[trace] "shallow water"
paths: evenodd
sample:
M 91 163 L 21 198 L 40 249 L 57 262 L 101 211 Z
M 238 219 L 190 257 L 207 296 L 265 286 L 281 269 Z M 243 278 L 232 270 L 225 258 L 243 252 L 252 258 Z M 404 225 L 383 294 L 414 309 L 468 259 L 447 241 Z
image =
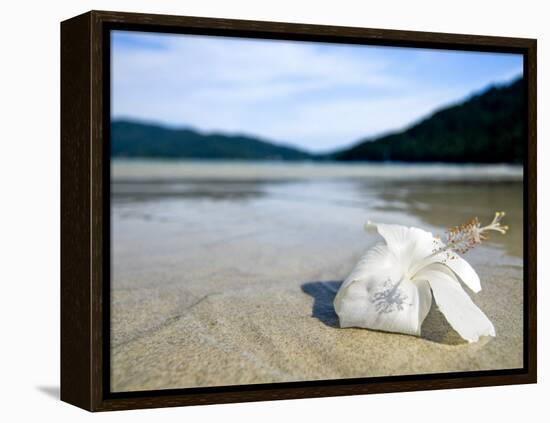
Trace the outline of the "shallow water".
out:
M 201 219 L 216 225 L 219 233 L 231 234 L 235 228 L 223 223 L 224 215 L 236 208 L 242 208 L 240 216 L 246 217 L 246 208 L 271 210 L 283 213 L 287 210 L 299 214 L 307 210 L 316 215 L 328 206 L 336 214 L 363 212 L 364 219 L 415 225 L 443 234 L 446 227 L 462 223 L 476 216 L 483 222 L 490 220 L 495 211 L 507 211 L 506 220 L 512 229 L 506 237 L 495 237 L 490 243 L 505 247 L 510 254 L 521 258 L 523 253 L 523 194 L 522 171 L 521 167 L 502 165 L 489 166 L 461 165 L 321 164 L 299 163 L 187 162 L 159 161 L 116 161 L 113 166 L 112 190 L 114 231 L 117 224 L 129 219 L 146 219 L 152 224 L 169 222 L 185 224 L 187 218 L 199 210 Z M 341 220 L 341 216 L 333 215 L 335 221 Z M 288 215 L 290 220 L 297 216 Z M 332 231 L 329 225 L 325 231 Z

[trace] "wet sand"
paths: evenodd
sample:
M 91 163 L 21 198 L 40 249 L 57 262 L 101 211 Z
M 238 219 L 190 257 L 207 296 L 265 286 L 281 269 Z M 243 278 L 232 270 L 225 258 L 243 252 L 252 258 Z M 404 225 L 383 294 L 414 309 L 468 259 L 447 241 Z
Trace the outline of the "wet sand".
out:
M 227 174 L 203 167 L 200 179 L 162 167 L 162 172 L 153 172 L 143 179 L 144 172 L 125 164 L 126 168 L 115 168 L 112 201 L 112 322 L 111 383 L 113 391 L 125 391 L 229 385 L 514 368 L 522 367 L 523 337 L 522 187 L 518 172 L 501 171 L 457 173 L 438 171 L 439 179 L 404 168 L 383 178 L 354 169 L 352 175 L 341 169 L 315 169 L 314 173 L 279 167 L 277 171 L 248 169 Z M 414 225 L 442 234 L 446 226 L 457 224 L 477 215 L 484 222 L 497 210 L 506 210 L 510 233 L 505 237 L 497 237 L 465 255 L 481 277 L 483 291 L 470 296 L 494 323 L 498 335 L 470 345 L 460 339 L 434 305 L 423 326 L 421 338 L 359 329 L 340 329 L 331 303 L 339 286 L 363 252 L 380 238 L 362 229 L 366 220 Z

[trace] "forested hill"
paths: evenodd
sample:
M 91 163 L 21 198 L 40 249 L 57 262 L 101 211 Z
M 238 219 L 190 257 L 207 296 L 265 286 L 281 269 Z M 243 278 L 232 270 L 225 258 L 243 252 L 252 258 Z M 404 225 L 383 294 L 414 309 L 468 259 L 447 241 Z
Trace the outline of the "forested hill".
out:
M 226 159 L 251 160 L 299 160 L 436 162 L 521 163 L 524 155 L 525 133 L 524 83 L 522 78 L 508 85 L 493 87 L 458 104 L 441 109 L 408 129 L 372 139 L 363 139 L 350 148 L 338 150 L 330 154 L 317 155 L 299 149 L 249 136 L 218 133 L 203 133 L 190 129 L 175 129 L 157 125 L 124 120 L 113 121 L 111 125 L 111 157 L 143 158 Z
M 460 104 L 442 109 L 416 124 L 401 132 L 397 132 L 374 139 L 363 140 L 351 148 L 335 152 L 329 156 L 332 160 L 359 161 L 469 162 L 490 163 L 520 163 L 524 155 L 524 130 L 525 120 L 524 97 L 524 82 L 521 78 L 506 86 L 492 87 Z
M 176 158 L 199 159 L 229 159 L 252 160 L 304 160 L 313 159 L 310 154 L 298 149 L 269 142 L 247 136 L 219 134 L 205 134 L 189 129 L 174 129 L 161 126 L 129 121 L 120 120 L 111 122 L 111 156 L 118 158 Z

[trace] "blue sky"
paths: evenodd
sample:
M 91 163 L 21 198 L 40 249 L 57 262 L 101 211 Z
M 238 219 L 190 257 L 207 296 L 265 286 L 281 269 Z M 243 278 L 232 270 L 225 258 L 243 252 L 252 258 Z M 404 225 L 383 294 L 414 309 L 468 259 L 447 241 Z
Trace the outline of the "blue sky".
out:
M 327 151 L 352 144 L 361 139 L 404 128 L 441 107 L 458 101 L 493 84 L 509 82 L 522 74 L 522 55 L 382 47 L 186 35 L 176 35 L 115 31 L 112 35 L 112 117 L 154 122 L 174 127 L 191 127 L 201 131 L 248 134 L 318 152 Z

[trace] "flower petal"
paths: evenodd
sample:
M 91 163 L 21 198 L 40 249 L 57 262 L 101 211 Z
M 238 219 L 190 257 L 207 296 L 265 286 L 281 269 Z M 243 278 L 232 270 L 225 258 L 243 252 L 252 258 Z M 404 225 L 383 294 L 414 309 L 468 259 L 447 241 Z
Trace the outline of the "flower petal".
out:
M 395 274 L 391 277 L 401 277 L 397 271 L 398 260 L 391 252 L 385 244 L 378 244 L 371 248 L 361 257 L 353 270 L 344 282 L 341 288 L 343 288 L 354 280 L 362 278 L 369 274 L 374 274 L 381 271 L 386 272 L 391 269 Z
M 480 279 L 477 273 L 469 263 L 464 259 L 455 253 L 451 253 L 451 257 L 442 262 L 444 264 L 450 268 L 473 292 L 478 293 L 481 289 Z
M 481 291 L 480 277 L 469 263 L 455 252 L 450 250 L 446 250 L 436 254 L 431 254 L 426 258 L 417 261 L 413 263 L 413 271 L 416 273 L 429 266 L 435 263 L 440 263 L 445 265 L 451 269 L 470 289 L 476 293 Z M 445 244 L 438 239 L 434 239 L 435 248 L 440 249 L 444 248 Z M 412 279 L 414 279 L 414 275 L 413 273 Z
M 417 265 L 417 271 L 411 278 L 416 279 L 416 275 L 420 273 L 425 269 L 431 268 L 434 264 L 437 265 L 441 264 L 446 266 L 454 272 L 466 286 L 467 285 L 473 292 L 478 293 L 481 289 L 480 279 L 477 273 L 470 264 L 456 253 L 451 251 L 446 251 L 435 255 L 426 260 L 420 261 L 420 266 Z
M 415 280 L 427 280 L 432 290 L 434 298 L 440 310 L 444 315 L 450 324 L 459 334 L 463 338 L 471 342 L 478 341 L 480 336 L 495 336 L 495 330 L 493 325 L 487 317 L 473 302 L 468 295 L 463 289 L 452 272 L 443 265 L 435 266 L 432 265 L 418 273 L 415 277 Z
M 432 233 L 423 230 L 418 228 L 392 224 L 381 224 L 368 222 L 367 227 L 375 228 L 378 232 L 385 240 L 389 249 L 396 257 L 400 264 L 403 271 L 406 272 L 411 266 L 432 254 L 437 242 Z
M 350 286 L 357 281 L 364 280 L 377 274 L 378 273 L 383 273 L 387 274 L 389 269 L 395 269 L 396 259 L 389 251 L 386 245 L 379 244 L 370 249 L 362 256 L 357 264 L 348 277 L 343 282 L 338 291 L 333 303 L 337 314 L 342 307 L 342 300 L 348 295 L 347 291 Z M 400 277 L 396 273 L 395 277 Z
M 423 281 L 416 284 L 407 279 L 399 280 L 400 273 L 396 271 L 396 260 L 394 255 L 387 247 L 382 245 L 369 250 L 363 257 L 350 275 L 342 285 L 334 301 L 335 310 L 339 317 L 341 327 L 360 327 L 384 331 L 404 333 L 414 335 L 420 335 L 421 325 L 430 308 L 431 302 L 431 296 L 429 285 Z

